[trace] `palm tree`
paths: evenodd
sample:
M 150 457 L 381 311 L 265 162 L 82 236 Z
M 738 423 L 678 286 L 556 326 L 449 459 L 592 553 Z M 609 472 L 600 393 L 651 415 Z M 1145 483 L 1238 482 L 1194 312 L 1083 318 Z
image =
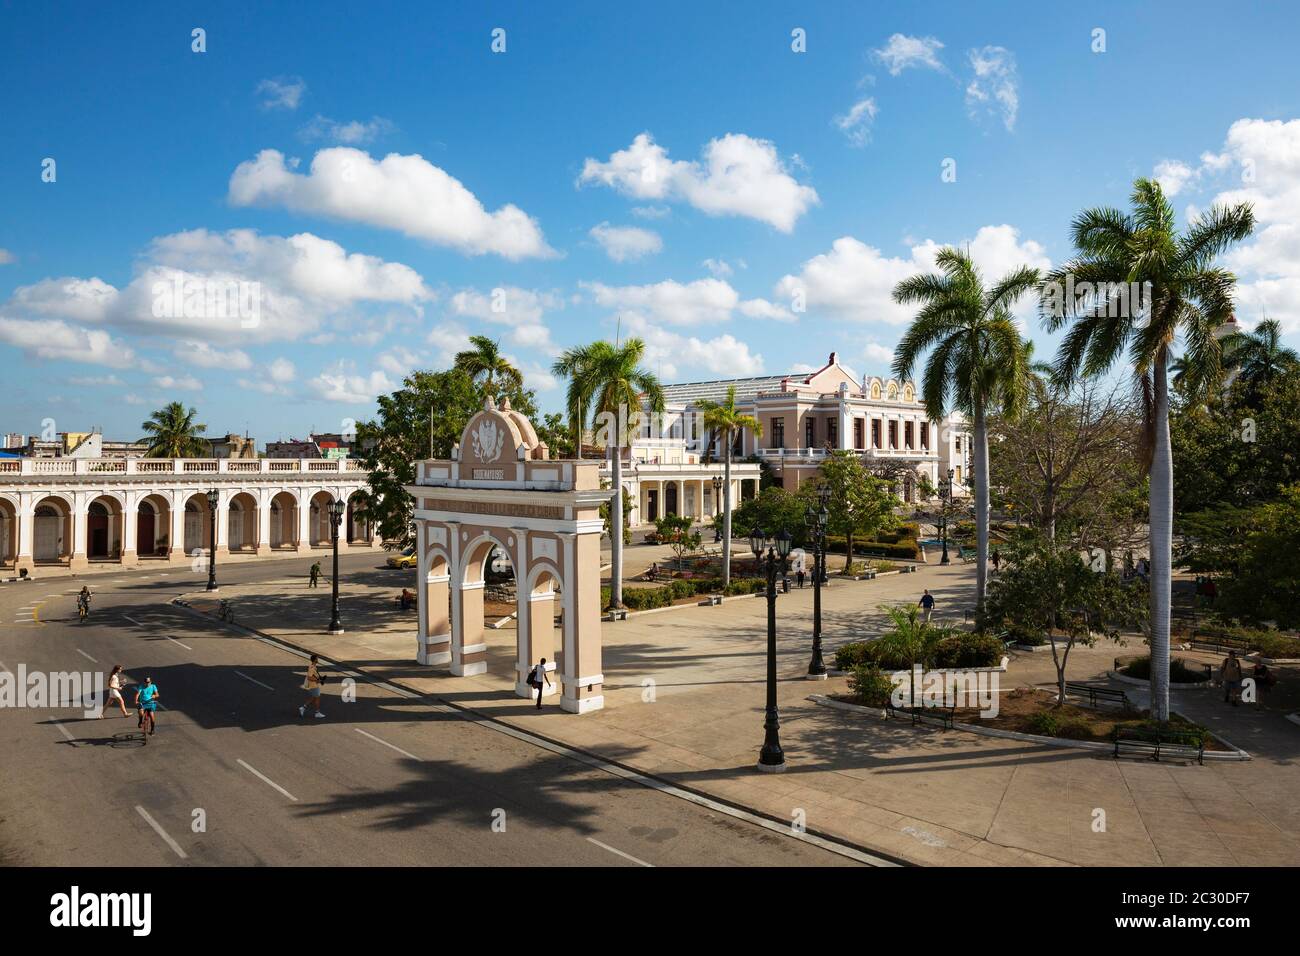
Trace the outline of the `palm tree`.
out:
M 919 303 L 923 306 L 897 347 L 892 371 L 899 379 L 909 379 L 920 355 L 928 350 L 921 389 L 928 416 L 937 423 L 945 418 L 950 404 L 973 420 L 974 434 L 973 460 L 977 545 L 976 598 L 977 620 L 982 614 L 987 581 L 989 502 L 987 415 L 998 411 L 1012 419 L 1021 412 L 1031 386 L 1030 356 L 1009 311 L 1016 299 L 1039 284 L 1039 271 L 1025 266 L 1010 273 L 987 289 L 968 254 L 947 246 L 935 256 L 940 273 L 919 274 L 897 284 L 892 295 L 899 304 Z
M 163 408 L 152 413 L 151 419 L 142 423 L 141 427 L 147 434 L 139 441 L 148 443 L 146 457 L 157 458 L 183 458 L 206 457 L 211 447 L 199 436 L 206 430 L 206 426 L 195 422 L 197 411 L 193 408 L 186 409 L 181 402 L 171 402 Z
M 1300 363 L 1300 359 L 1295 350 L 1282 346 L 1280 342 L 1282 331 L 1278 320 L 1265 318 L 1250 332 L 1238 331 L 1224 337 L 1220 342 L 1224 365 L 1236 371 L 1238 378 L 1250 388 L 1256 388 L 1272 381 L 1276 376 Z
M 1173 471 L 1169 425 L 1169 351 L 1180 333 L 1184 339 L 1183 377 L 1190 395 L 1198 395 L 1222 373 L 1221 345 L 1213 333 L 1232 314 L 1233 273 L 1213 266 L 1218 255 L 1253 232 L 1254 218 L 1250 205 L 1216 206 L 1178 234 L 1174 210 L 1156 181 L 1138 178 L 1133 185 L 1131 214 L 1110 208 L 1085 209 L 1072 224 L 1072 236 L 1078 255 L 1050 274 L 1043 290 L 1061 287 L 1072 274 L 1074 283 L 1092 283 L 1094 293 L 1043 310 L 1047 328 L 1054 331 L 1074 320 L 1062 341 L 1056 365 L 1063 380 L 1104 373 L 1123 357 L 1132 367 L 1143 407 L 1143 464 L 1149 469 L 1151 709 L 1156 720 L 1168 720 L 1169 643 L 1172 553 Z M 1148 290 L 1148 302 L 1140 308 L 1116 308 L 1115 283 Z
M 664 408 L 663 388 L 654 374 L 640 365 L 645 349 L 644 340 L 633 338 L 618 346 L 606 341 L 597 341 L 578 350 L 570 372 L 570 396 L 582 396 L 588 409 L 597 416 L 610 416 L 614 427 L 599 429 L 607 434 L 606 446 L 613 454 L 612 475 L 614 491 L 610 509 L 610 531 L 612 558 L 611 581 L 611 608 L 622 607 L 623 544 L 622 453 L 628 442 L 622 428 L 629 415 L 640 412 L 643 407 L 654 413 L 662 413 Z
M 470 340 L 472 348 L 458 353 L 454 359 L 454 367 L 466 372 L 473 380 L 482 382 L 486 393 L 497 399 L 501 391 L 522 388 L 523 378 L 519 370 L 500 353 L 499 342 L 482 335 L 471 335 Z M 493 386 L 504 384 L 503 388 Z
M 576 456 L 580 460 L 583 456 L 583 440 L 590 409 L 591 395 L 582 391 L 584 384 L 582 371 L 591 365 L 593 345 L 573 347 L 566 349 L 552 365 L 552 374 L 569 379 L 569 384 L 566 394 L 566 405 L 570 420 L 570 425 L 574 432 Z
M 734 438 L 735 432 L 749 428 L 757 438 L 762 436 L 762 425 L 756 418 L 738 410 L 735 402 L 736 388 L 730 385 L 724 401 L 720 403 L 701 399 L 697 405 L 702 410 L 704 427 L 710 429 L 711 435 L 720 435 L 724 452 L 723 515 L 723 553 L 722 566 L 724 587 L 730 582 L 731 560 L 731 489 L 730 480 Z

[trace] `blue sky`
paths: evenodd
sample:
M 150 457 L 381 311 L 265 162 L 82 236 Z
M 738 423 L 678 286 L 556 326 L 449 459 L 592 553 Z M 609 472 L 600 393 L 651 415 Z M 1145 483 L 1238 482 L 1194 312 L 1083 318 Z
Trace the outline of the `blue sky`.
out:
M 409 368 L 441 367 L 472 332 L 498 337 L 552 411 L 561 392 L 546 373 L 557 349 L 620 331 L 647 339 L 649 365 L 670 382 L 816 368 L 833 348 L 857 372 L 883 373 L 906 316 L 887 300 L 894 281 L 927 266 L 937 245 L 965 242 L 988 273 L 1068 258 L 1068 221 L 1085 205 L 1123 204 L 1134 176 L 1159 174 L 1185 217 L 1219 199 L 1254 201 L 1261 228 L 1229 262 L 1240 273 L 1239 315 L 1248 326 L 1266 312 L 1300 331 L 1300 75 L 1295 18 L 1282 4 L 924 4 L 657 3 L 652 8 L 590 3 L 362 4 L 21 4 L 0 2 L 0 353 L 4 431 L 81 430 L 97 424 L 111 437 L 135 438 L 148 411 L 175 397 L 196 407 L 212 432 L 249 431 L 263 442 L 366 417 Z M 255 289 L 256 316 L 158 311 L 159 282 L 177 279 L 204 290 Z M 1026 307 L 1027 329 L 1045 356 L 1054 346 Z M 205 30 L 206 52 L 192 51 L 194 28 Z M 505 52 L 492 52 L 495 28 L 505 30 Z M 806 52 L 794 52 L 793 30 L 804 30 Z

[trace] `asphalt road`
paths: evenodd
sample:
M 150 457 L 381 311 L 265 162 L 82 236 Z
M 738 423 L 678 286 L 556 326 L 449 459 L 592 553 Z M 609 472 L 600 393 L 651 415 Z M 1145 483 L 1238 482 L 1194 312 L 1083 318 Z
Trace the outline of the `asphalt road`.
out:
M 842 855 L 644 786 L 491 729 L 437 706 L 358 681 L 356 703 L 342 704 L 337 679 L 326 686 L 325 719 L 298 718 L 304 660 L 287 650 L 223 630 L 167 603 L 196 584 L 196 575 L 184 567 L 0 585 L 0 671 L 107 671 L 120 662 L 133 683 L 151 675 L 161 692 L 157 734 L 144 746 L 133 717 L 84 718 L 79 708 L 0 707 L 0 864 L 118 866 L 165 865 L 538 865 L 602 866 L 741 865 L 855 865 Z M 312 558 L 227 565 L 221 579 L 233 582 L 305 572 Z M 94 591 L 93 613 L 85 624 L 77 621 L 75 594 L 84 582 Z M 373 568 L 383 557 L 366 555 L 342 558 L 343 571 Z

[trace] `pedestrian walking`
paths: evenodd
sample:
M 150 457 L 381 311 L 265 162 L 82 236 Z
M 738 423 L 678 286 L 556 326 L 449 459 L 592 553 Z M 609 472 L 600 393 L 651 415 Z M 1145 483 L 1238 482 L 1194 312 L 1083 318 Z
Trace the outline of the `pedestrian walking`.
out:
M 927 589 L 924 589 L 923 594 L 918 602 L 918 606 L 922 609 L 922 617 L 923 623 L 929 624 L 935 602 L 934 598 Z
M 1221 675 L 1224 688 L 1224 701 L 1229 702 L 1234 706 L 1239 706 L 1239 701 L 1242 678 L 1242 669 L 1235 650 L 1230 650 L 1227 657 L 1222 664 Z
M 799 589 L 803 589 L 805 585 L 805 572 L 803 566 L 801 565 L 797 568 L 796 574 L 797 582 Z
M 541 658 L 539 663 L 531 670 L 527 679 L 527 683 L 537 691 L 537 709 L 541 709 L 542 703 L 542 699 L 544 687 L 549 686 L 550 682 L 546 674 L 547 659 Z
M 309 588 L 317 588 L 322 571 L 319 560 L 311 566 L 309 573 Z
M 991 560 L 993 565 L 993 569 L 996 574 L 1000 570 L 1000 552 L 996 549 L 994 549 L 991 555 Z
M 105 710 L 115 699 L 124 718 L 128 715 L 122 694 L 123 682 L 123 666 L 118 664 L 113 667 L 108 679 L 107 698 L 105 702 Z M 106 717 L 106 713 L 101 710 L 100 718 Z
M 324 681 L 318 670 L 318 656 L 312 653 L 303 686 L 308 695 L 306 701 L 299 708 L 300 717 L 305 717 L 307 705 L 312 705 L 314 709 L 314 716 L 321 719 L 325 716 L 320 708 L 321 691 Z

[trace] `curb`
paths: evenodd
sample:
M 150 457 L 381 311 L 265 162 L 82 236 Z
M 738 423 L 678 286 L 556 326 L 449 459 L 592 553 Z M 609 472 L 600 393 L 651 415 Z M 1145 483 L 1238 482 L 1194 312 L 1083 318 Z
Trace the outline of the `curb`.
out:
M 1095 741 L 1078 741 L 978 726 L 954 721 L 953 728 L 985 736 L 1029 742 L 1061 748 L 1110 753 L 1114 750 L 1111 744 Z M 821 695 L 811 695 L 807 699 L 817 704 L 847 711 L 866 714 L 886 719 L 884 710 L 830 699 Z M 1250 754 L 1211 731 L 1212 736 L 1221 743 L 1232 748 L 1230 753 L 1208 750 L 1204 752 L 1204 759 L 1238 761 L 1253 760 Z M 921 720 L 929 726 L 943 726 L 942 722 L 922 716 Z
M 635 776 L 647 779 L 666 787 L 682 791 L 693 796 L 778 825 L 784 833 L 789 828 L 789 820 L 659 776 L 651 772 L 570 743 L 555 739 L 534 730 L 524 730 L 500 719 L 438 696 L 424 693 L 403 684 L 401 679 L 375 680 L 363 671 L 352 669 L 372 685 L 394 687 L 421 700 L 429 701 L 472 716 L 475 721 L 488 723 L 514 734 L 521 734 L 613 767 Z M 804 832 L 832 844 L 879 859 L 889 864 L 902 867 L 916 867 L 920 864 L 880 849 L 809 827 Z M 238 624 L 231 625 L 193 608 L 183 598 L 175 598 L 170 603 L 204 619 L 227 628 L 238 630 L 272 644 L 277 644 L 307 655 L 318 653 L 293 642 Z M 323 663 L 337 667 L 339 663 L 319 654 Z

